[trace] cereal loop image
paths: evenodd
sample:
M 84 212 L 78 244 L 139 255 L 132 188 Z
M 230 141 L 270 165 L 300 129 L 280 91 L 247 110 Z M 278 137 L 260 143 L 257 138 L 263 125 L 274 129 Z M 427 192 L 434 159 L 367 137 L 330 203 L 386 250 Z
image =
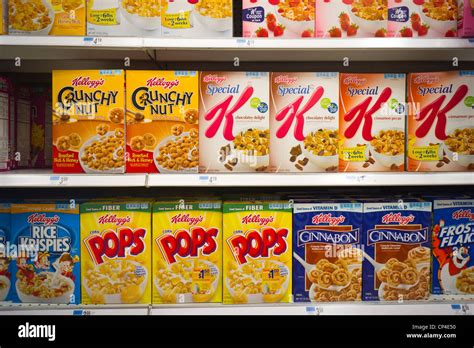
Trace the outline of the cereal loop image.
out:
M 83 165 L 91 169 L 101 171 L 106 171 L 120 168 L 124 166 L 124 141 L 123 136 L 116 136 L 114 132 L 103 133 L 103 135 L 97 139 L 92 141 L 86 146 L 82 148 L 81 161 Z M 97 126 L 101 133 L 104 131 L 104 126 Z
M 196 124 L 198 120 L 199 116 L 198 111 L 195 109 L 187 109 L 185 112 L 185 116 L 184 118 L 187 123 L 192 124 Z
M 61 151 L 65 151 L 69 150 L 71 146 L 71 142 L 69 136 L 61 136 L 56 140 L 56 144 L 57 148 Z
M 122 108 L 116 107 L 118 108 L 112 108 L 109 112 L 109 120 L 115 123 L 120 123 L 124 121 L 124 117 L 125 117 L 124 113 L 124 109 Z
M 179 127 L 175 129 L 178 135 L 158 148 L 157 156 L 155 159 L 158 166 L 169 170 L 176 171 L 197 169 L 199 162 L 198 138 L 190 136 L 191 133 L 182 133 L 182 126 L 174 126 L 172 127 Z M 193 134 L 198 133 L 195 130 Z

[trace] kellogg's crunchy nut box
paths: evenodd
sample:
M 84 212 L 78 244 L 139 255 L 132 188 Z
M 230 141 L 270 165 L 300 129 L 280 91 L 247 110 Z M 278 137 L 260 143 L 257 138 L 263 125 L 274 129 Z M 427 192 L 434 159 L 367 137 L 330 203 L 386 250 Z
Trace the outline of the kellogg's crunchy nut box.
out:
M 260 303 L 269 302 L 291 302 L 292 272 L 292 210 L 288 202 L 280 201 L 268 202 L 225 202 L 223 223 L 224 227 L 223 255 L 224 273 L 223 279 L 224 303 L 229 304 Z
M 53 173 L 123 173 L 125 168 L 125 156 L 124 152 L 125 132 L 124 113 L 125 99 L 124 82 L 124 70 L 62 70 L 53 72 Z
M 199 79 L 197 71 L 127 71 L 127 172 L 144 173 L 197 173 L 199 161 L 198 96 L 198 85 Z
M 316 73 L 271 73 L 270 134 L 270 171 L 283 172 L 337 172 L 338 166 L 339 86 L 338 73 L 330 73 L 318 72 Z
M 339 132 L 340 136 L 339 159 L 339 172 L 378 171 L 403 171 L 405 159 L 405 135 L 406 101 L 405 74 L 350 74 L 342 73 L 340 79 Z
M 112 202 L 92 202 L 81 204 L 81 211 L 82 297 L 82 304 L 125 304 L 138 303 L 147 304 L 151 303 L 151 257 L 152 253 L 151 238 L 151 202 L 143 201 L 138 202 L 130 201 L 120 203 Z
M 204 200 L 190 202 L 182 200 L 181 201 L 155 202 L 153 208 L 153 303 L 221 302 L 222 297 L 222 201 Z
M 62 36 L 84 36 L 86 32 L 86 0 L 8 0 L 9 10 L 9 15 L 8 22 L 9 28 L 8 35 L 24 35 L 45 36 L 49 35 Z
M 474 170 L 474 71 L 454 71 L 450 72 L 422 73 L 408 74 L 408 95 L 409 101 L 408 130 L 408 146 L 407 165 L 409 171 L 461 171 Z
M 265 72 L 200 72 L 200 105 L 199 110 L 200 130 L 200 156 L 199 171 L 205 173 L 218 173 L 266 171 L 270 163 L 269 152 L 270 131 L 269 112 L 269 73 Z
M 10 242 L 11 234 L 10 232 L 11 228 L 11 203 L 6 203 L 0 202 L 0 302 L 4 301 L 8 301 L 11 299 L 9 294 L 15 289 L 14 283 L 12 287 L 11 263 L 11 259 L 7 253 L 8 249 L 7 246 Z

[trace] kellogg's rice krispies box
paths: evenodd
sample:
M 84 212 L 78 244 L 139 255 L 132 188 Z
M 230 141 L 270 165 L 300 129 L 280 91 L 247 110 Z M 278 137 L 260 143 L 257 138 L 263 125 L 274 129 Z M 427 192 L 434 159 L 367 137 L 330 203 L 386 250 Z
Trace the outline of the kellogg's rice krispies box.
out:
M 84 36 L 86 32 L 86 0 L 8 0 L 9 8 L 9 28 L 8 35 L 24 35 L 45 36 L 49 35 L 62 36 Z
M 142 173 L 197 173 L 199 164 L 198 93 L 199 76 L 197 71 L 133 71 L 127 71 L 126 83 L 127 92 L 127 172 Z
M 125 168 L 125 122 L 124 118 L 125 94 L 125 78 L 123 70 L 62 70 L 53 72 L 53 172 L 58 173 L 89 173 L 93 174 L 108 173 L 123 173 Z
M 405 135 L 406 101 L 405 74 L 350 74 L 342 73 L 340 77 L 339 133 L 340 137 L 339 160 L 339 172 L 378 171 L 403 171 L 405 159 Z
M 362 203 L 350 202 L 321 202 L 311 203 L 295 203 L 293 209 L 293 298 L 295 302 L 302 302 L 355 301 L 361 299 L 362 275 L 362 263 L 363 255 L 361 250 L 362 218 Z
M 17 246 L 17 258 L 12 263 L 12 285 L 15 289 L 12 293 L 12 300 L 16 303 L 32 303 L 79 304 L 81 298 L 79 232 L 80 225 L 78 205 L 71 206 L 69 202 L 52 204 L 11 204 L 11 243 Z
M 266 202 L 225 202 L 223 209 L 224 214 L 223 223 L 224 228 L 223 255 L 224 273 L 223 280 L 224 303 L 231 304 L 287 302 L 291 302 L 292 270 L 292 210 L 288 202 L 282 201 Z
M 461 199 L 446 199 L 435 199 L 433 202 L 433 220 L 432 243 L 433 260 L 432 267 L 433 276 L 432 291 L 435 294 L 474 294 L 474 215 L 473 211 L 474 207 L 474 200 L 465 198 Z
M 333 172 L 338 170 L 338 163 L 339 83 L 338 73 L 330 73 L 318 72 L 316 73 L 271 73 L 270 133 L 270 171 L 281 172 Z
M 363 227 L 362 239 L 364 246 L 365 256 L 363 262 L 362 299 L 369 301 L 419 300 L 428 298 L 430 285 L 430 277 L 431 243 L 430 232 L 432 220 L 431 213 L 432 202 L 410 200 L 388 201 L 364 202 Z
M 408 75 L 408 96 L 410 105 L 408 119 L 408 150 L 407 161 L 408 171 L 463 171 L 474 170 L 474 71 L 453 71 L 451 72 L 421 73 L 413 73 Z
M 153 206 L 153 303 L 222 302 L 222 202 L 214 200 L 183 201 L 156 202 Z
M 200 132 L 199 151 L 200 158 L 199 171 L 205 173 L 255 172 L 266 171 L 270 163 L 269 152 L 270 131 L 269 112 L 269 73 L 265 72 L 200 72 L 200 79 L 199 134 Z
M 152 277 L 151 258 L 152 253 L 151 236 L 151 202 L 143 201 L 126 201 L 121 203 L 111 202 L 90 202 L 82 204 L 81 208 L 82 300 L 82 304 L 127 304 L 138 303 L 147 304 L 151 303 L 151 281 Z
M 268 37 L 297 38 L 305 38 L 314 37 L 315 17 L 316 17 L 315 8 L 315 0 L 283 0 L 279 1 L 265 0 L 244 0 L 242 16 L 243 23 L 243 37 L 261 38 Z
M 0 203 L 0 302 L 10 300 L 9 292 L 13 289 L 12 284 L 12 280 L 11 276 L 10 267 L 11 260 L 7 252 L 8 250 L 7 244 L 10 240 L 11 214 L 11 205 L 8 203 Z

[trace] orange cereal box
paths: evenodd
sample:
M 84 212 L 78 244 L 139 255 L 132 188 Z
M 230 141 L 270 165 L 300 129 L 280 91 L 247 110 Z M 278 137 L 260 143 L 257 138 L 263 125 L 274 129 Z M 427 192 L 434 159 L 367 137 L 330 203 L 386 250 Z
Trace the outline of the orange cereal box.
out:
M 340 135 L 339 158 L 339 172 L 376 171 L 403 171 L 405 159 L 405 120 L 406 116 L 405 89 L 405 74 L 340 74 L 340 98 L 339 129 Z
M 62 70 L 53 72 L 53 173 L 91 173 L 95 174 L 106 173 L 123 173 L 125 168 L 124 142 L 125 138 L 124 113 L 125 98 L 123 70 L 84 70 L 74 71 Z
M 223 219 L 224 231 L 223 249 L 224 277 L 223 287 L 225 304 L 290 302 L 292 290 L 292 212 L 289 202 L 279 201 L 261 202 L 257 201 L 241 202 L 225 202 L 223 208 L 224 215 Z
M 138 303 L 147 304 L 151 303 L 151 202 L 143 201 L 127 201 L 122 203 L 108 202 L 90 202 L 80 205 L 81 217 L 81 250 L 82 304 L 127 304 Z
M 198 96 L 198 72 L 194 71 L 128 71 L 126 80 L 127 88 L 127 172 L 140 173 L 197 173 L 199 161 Z
M 408 146 L 407 165 L 409 171 L 461 171 L 474 170 L 474 71 L 453 71 L 451 72 L 421 73 L 413 73 L 408 75 L 408 94 L 409 102 L 408 131 Z
M 7 34 L 7 14 L 8 16 L 7 4 L 8 0 L 0 0 L 0 35 L 4 35 Z
M 157 202 L 153 204 L 153 303 L 157 304 L 166 303 L 212 302 L 222 302 L 222 202 L 201 200 L 197 202 L 179 201 Z

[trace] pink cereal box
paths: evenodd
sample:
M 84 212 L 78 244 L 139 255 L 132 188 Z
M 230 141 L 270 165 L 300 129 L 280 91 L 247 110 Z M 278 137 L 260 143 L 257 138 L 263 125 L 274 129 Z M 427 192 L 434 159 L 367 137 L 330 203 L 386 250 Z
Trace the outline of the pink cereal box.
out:
M 270 112 L 270 171 L 277 172 L 333 172 L 338 170 L 338 139 L 339 83 L 338 72 L 313 72 L 311 73 L 271 73 Z
M 405 158 L 405 137 L 406 99 L 405 74 L 353 74 L 340 74 L 340 83 L 339 128 L 340 136 L 339 159 L 339 172 L 378 171 L 403 171 Z
M 388 36 L 393 37 L 455 37 L 457 34 L 457 0 L 428 0 L 424 1 L 418 0 L 388 0 Z
M 269 73 L 265 72 L 200 72 L 199 140 L 200 172 L 205 173 L 221 173 L 266 171 L 269 165 L 269 143 L 270 139 L 269 122 Z
M 264 38 L 269 37 L 292 38 L 301 38 L 314 37 L 315 17 L 315 0 L 243 0 L 243 10 L 242 14 L 243 28 L 243 37 L 255 37 Z
M 458 37 L 474 37 L 474 0 L 458 0 Z

